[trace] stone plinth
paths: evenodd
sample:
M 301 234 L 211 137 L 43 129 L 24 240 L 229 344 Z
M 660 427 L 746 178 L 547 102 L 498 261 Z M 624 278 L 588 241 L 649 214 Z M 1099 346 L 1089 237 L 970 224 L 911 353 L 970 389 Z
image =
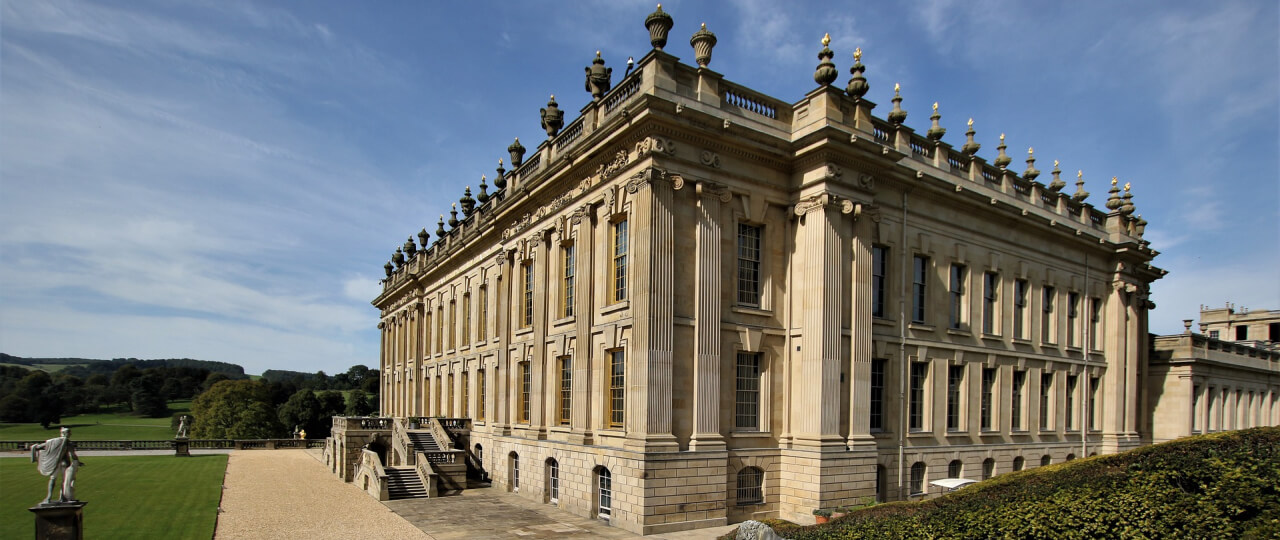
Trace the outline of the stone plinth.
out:
M 174 440 L 175 456 L 182 457 L 190 457 L 190 447 L 189 440 L 185 438 L 179 438 Z
M 35 540 L 83 540 L 83 507 L 88 503 L 81 501 L 73 501 L 62 503 L 44 503 L 28 509 L 35 514 Z

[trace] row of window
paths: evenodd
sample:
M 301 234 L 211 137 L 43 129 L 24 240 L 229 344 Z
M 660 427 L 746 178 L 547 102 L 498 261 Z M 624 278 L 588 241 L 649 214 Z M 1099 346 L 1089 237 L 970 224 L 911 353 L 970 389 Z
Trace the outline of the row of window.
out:
M 1090 349 L 1098 349 L 1101 314 L 1101 299 L 1088 298 L 1088 325 L 1081 325 L 1082 295 L 1073 291 L 1067 293 L 1066 303 L 1067 333 L 1065 343 L 1068 347 L 1080 347 L 1082 339 L 1080 334 L 1087 331 Z M 970 281 L 969 269 L 966 265 L 954 263 L 949 267 L 947 324 L 949 329 L 969 331 L 971 327 L 968 293 Z M 1002 318 L 1000 309 L 1005 306 L 1000 296 L 1003 283 L 1000 273 L 989 271 L 982 273 L 981 332 L 988 335 L 1000 335 Z M 914 255 L 912 261 L 912 281 L 910 315 L 912 323 L 927 324 L 931 321 L 928 311 L 931 258 L 921 255 Z M 1016 339 L 1029 339 L 1031 311 L 1029 307 L 1030 283 L 1024 279 L 1014 279 L 1012 285 L 1012 337 Z M 875 317 L 886 317 L 887 273 L 888 247 L 872 246 L 872 310 Z M 1039 316 L 1041 341 L 1047 344 L 1059 343 L 1056 305 L 1059 293 L 1054 286 L 1045 285 L 1041 287 Z
M 927 465 L 923 462 L 915 462 L 910 469 L 909 489 L 912 496 L 925 494 L 925 480 L 927 476 Z M 948 463 L 947 478 L 965 478 L 964 463 L 960 460 L 953 460 Z M 994 459 L 988 458 L 982 461 L 981 480 L 986 480 L 996 475 L 996 463 Z M 876 492 L 878 500 L 884 500 L 884 480 L 885 470 L 883 466 L 877 466 Z M 1016 456 L 1012 463 L 1012 471 L 1022 471 L 1025 467 L 1025 459 L 1021 456 Z M 1052 457 L 1046 454 L 1041 457 L 1040 466 L 1047 466 L 1052 464 Z M 1075 459 L 1075 453 L 1066 455 L 1065 461 L 1071 461 Z
M 908 430 L 916 432 L 928 431 L 926 413 L 931 410 L 932 392 L 925 391 L 930 386 L 931 364 L 927 362 L 912 362 L 909 367 L 908 396 Z M 967 415 L 965 409 L 968 403 L 967 366 L 949 365 L 946 370 L 945 415 L 945 427 L 947 431 L 965 431 Z M 998 368 L 980 367 L 978 426 L 981 431 L 997 431 L 996 413 L 999 405 Z M 1009 412 L 1009 428 L 1014 431 L 1027 431 L 1025 411 L 1028 407 L 1027 370 L 1012 370 L 1008 394 Z M 869 413 L 871 431 L 885 430 L 885 374 L 887 359 L 873 359 L 872 364 Z M 1050 372 L 1041 373 L 1038 389 L 1039 406 L 1038 427 L 1042 430 L 1053 429 L 1051 414 L 1054 408 L 1055 373 Z M 1067 430 L 1079 430 L 1077 412 L 1080 375 L 1069 374 L 1065 376 L 1064 401 L 1065 426 Z M 1101 382 L 1098 377 L 1090 377 L 1089 382 L 1087 409 L 1090 430 L 1097 429 L 1099 387 Z
M 608 520 L 612 518 L 612 503 L 613 499 L 612 480 L 612 475 L 608 467 L 598 466 L 593 469 L 592 482 L 595 507 L 598 517 Z M 558 505 L 560 496 L 560 466 L 557 460 L 553 458 L 548 458 L 545 463 L 546 471 L 545 494 L 546 502 Z M 512 451 L 508 456 L 508 490 L 514 492 L 520 492 L 520 484 L 521 468 L 519 453 Z M 483 466 L 483 447 L 479 444 L 475 444 L 475 453 Z

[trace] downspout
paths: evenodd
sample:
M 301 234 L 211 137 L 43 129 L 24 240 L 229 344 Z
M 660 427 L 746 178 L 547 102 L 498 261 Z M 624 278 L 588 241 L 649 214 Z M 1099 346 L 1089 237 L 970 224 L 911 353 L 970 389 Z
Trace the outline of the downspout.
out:
M 1081 443 L 1082 450 L 1080 455 L 1082 459 L 1088 456 L 1087 446 L 1087 435 L 1092 422 L 1090 403 L 1091 391 L 1091 379 L 1089 370 L 1090 342 L 1090 332 L 1091 320 L 1084 325 L 1082 347 L 1083 353 L 1085 381 L 1084 388 L 1085 393 L 1081 400 L 1084 411 L 1082 416 Z M 1083 303 L 1082 307 L 1088 317 L 1092 319 L 1092 312 L 1090 308 L 1088 291 L 1089 287 L 1089 257 L 1086 251 L 1085 256 Z
M 902 277 L 899 281 L 899 338 L 898 355 L 901 365 L 899 392 L 900 403 L 899 411 L 898 450 L 898 488 L 903 500 L 909 499 L 909 493 L 904 494 L 905 450 L 905 440 L 909 410 L 907 404 L 907 388 L 908 364 L 905 354 L 906 327 L 907 323 L 905 312 L 906 278 Z M 900 253 L 900 264 L 899 273 L 904 277 L 907 266 L 907 212 L 908 208 L 907 191 L 902 193 L 902 213 L 899 249 Z

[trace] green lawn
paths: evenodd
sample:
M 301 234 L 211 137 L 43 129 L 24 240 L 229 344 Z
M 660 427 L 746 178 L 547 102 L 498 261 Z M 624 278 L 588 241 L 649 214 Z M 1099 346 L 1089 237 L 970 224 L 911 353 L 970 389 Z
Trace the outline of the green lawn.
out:
M 97 539 L 165 538 L 170 539 L 209 539 L 213 534 L 228 455 L 200 455 L 191 457 L 153 456 L 107 457 L 84 456 L 80 459 L 86 464 L 78 473 L 76 483 L 77 498 L 88 503 L 84 510 L 85 537 Z M 0 458 L 0 538 L 30 538 L 34 531 L 34 515 L 26 509 L 43 500 L 48 480 L 37 473 L 35 464 L 21 458 Z
M 30 423 L 0 423 L 0 441 L 44 440 L 57 436 L 60 427 L 64 426 L 72 428 L 72 439 L 89 440 L 158 440 L 171 439 L 175 434 L 169 417 L 157 418 L 145 418 L 122 412 L 107 412 L 63 417 L 60 424 L 51 426 L 47 431 L 38 424 Z M 169 407 L 173 413 L 187 413 L 190 409 L 190 400 L 170 401 Z

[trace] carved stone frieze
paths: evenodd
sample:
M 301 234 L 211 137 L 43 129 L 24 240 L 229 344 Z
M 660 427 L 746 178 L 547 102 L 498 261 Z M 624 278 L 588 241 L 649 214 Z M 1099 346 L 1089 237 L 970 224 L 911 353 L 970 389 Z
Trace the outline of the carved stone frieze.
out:
M 697 183 L 697 191 L 700 195 L 713 197 L 724 203 L 731 201 L 732 194 L 728 189 L 726 185 L 714 182 L 704 180 Z
M 700 154 L 699 159 L 702 164 L 714 168 L 719 168 L 722 166 L 721 159 L 719 154 L 709 150 L 703 150 Z
M 839 197 L 830 193 L 824 192 L 801 199 L 793 209 L 795 215 L 802 216 L 812 211 L 828 207 L 838 208 L 842 214 L 850 214 L 861 208 L 861 205 L 845 198 Z
M 635 148 L 638 158 L 654 153 L 659 153 L 671 156 L 675 155 L 676 151 L 675 143 L 670 139 L 654 136 L 650 136 L 644 138 L 637 142 Z
M 630 154 L 625 150 L 619 150 L 615 155 L 614 159 L 609 164 L 601 164 L 597 169 L 597 175 L 601 176 L 602 180 L 611 178 L 626 166 L 630 161 Z

